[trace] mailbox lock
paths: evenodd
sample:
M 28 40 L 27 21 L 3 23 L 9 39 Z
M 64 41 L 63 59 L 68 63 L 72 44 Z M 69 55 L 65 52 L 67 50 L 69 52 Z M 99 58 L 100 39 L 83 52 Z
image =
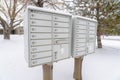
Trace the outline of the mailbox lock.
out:
M 55 35 L 56 38 L 58 35 Z
M 36 64 L 37 62 L 38 61 L 33 61 L 33 64 Z
M 34 31 L 34 28 L 32 28 L 32 31 Z
M 58 25 L 56 22 L 55 25 Z
M 32 14 L 31 16 L 33 17 L 35 15 Z
M 57 19 L 57 17 L 54 18 Z

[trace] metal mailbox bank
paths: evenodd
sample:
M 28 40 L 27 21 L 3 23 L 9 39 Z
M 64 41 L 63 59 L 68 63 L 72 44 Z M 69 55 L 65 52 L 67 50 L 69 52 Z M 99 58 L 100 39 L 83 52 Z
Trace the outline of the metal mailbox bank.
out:
M 35 7 L 33 7 L 29 6 L 26 11 L 25 26 L 25 50 L 26 58 L 30 67 L 31 67 L 43 64 L 50 62 L 52 62 L 60 60 L 67 58 L 69 58 L 71 55 L 71 30 L 72 26 L 71 24 L 72 18 L 70 14 L 67 14 L 53 11 L 49 11 L 41 8 Z
M 96 52 L 95 51 L 96 37 L 96 32 L 97 28 L 96 30 L 97 25 L 97 21 L 92 19 L 87 18 L 79 16 L 74 16 L 73 19 L 73 30 L 72 28 L 73 32 L 73 34 L 72 38 L 73 36 L 72 41 L 72 53 L 73 57 L 80 57 L 88 54 Z

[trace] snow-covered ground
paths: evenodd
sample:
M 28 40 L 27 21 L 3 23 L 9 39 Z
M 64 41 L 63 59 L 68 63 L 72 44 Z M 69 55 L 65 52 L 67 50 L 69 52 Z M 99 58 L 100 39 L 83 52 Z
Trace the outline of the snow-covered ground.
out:
M 3 40 L 2 36 L 0 35 L 0 72 L 0 80 L 42 80 L 42 66 L 40 66 L 32 68 L 28 68 L 27 64 L 24 58 L 24 40 L 22 35 L 16 36 L 12 36 L 11 40 Z M 113 40 L 111 36 L 111 39 L 103 39 L 103 49 L 96 49 L 96 53 L 85 56 L 83 62 L 83 67 L 82 71 L 83 75 L 83 80 L 120 80 L 120 41 L 118 40 Z M 54 69 L 53 67 L 54 73 L 54 80 L 74 80 L 73 77 L 73 68 L 74 62 L 72 58 L 64 60 L 54 63 Z

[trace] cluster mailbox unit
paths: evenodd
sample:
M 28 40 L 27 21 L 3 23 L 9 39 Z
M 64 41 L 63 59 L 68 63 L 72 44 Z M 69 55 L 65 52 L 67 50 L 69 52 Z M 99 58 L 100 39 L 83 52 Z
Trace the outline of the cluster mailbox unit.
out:
M 30 67 L 31 67 L 43 64 L 50 62 L 52 62 L 67 58 L 69 58 L 71 55 L 71 39 L 72 19 L 72 15 L 68 14 L 64 14 L 59 12 L 45 10 L 41 8 L 35 7 L 33 7 L 29 6 L 26 11 L 25 28 L 25 50 L 26 58 Z
M 67 58 L 71 57 L 71 55 L 74 57 L 78 57 L 86 55 L 92 53 L 94 53 L 95 49 L 96 31 L 97 21 L 92 19 L 87 18 L 78 16 L 73 16 L 73 18 L 71 14 L 57 12 L 55 11 L 49 11 L 41 8 L 29 6 L 26 11 L 25 20 L 25 51 L 27 62 L 28 60 L 29 67 L 31 67 L 39 65 L 57 61 Z
M 96 37 L 96 33 L 97 27 L 96 29 L 97 23 L 97 21 L 92 19 L 87 18 L 79 16 L 74 16 L 73 19 L 73 26 L 72 31 L 73 29 L 72 35 L 73 33 L 72 38 L 72 56 L 74 57 L 78 57 L 83 56 L 88 54 L 96 52 L 95 51 Z

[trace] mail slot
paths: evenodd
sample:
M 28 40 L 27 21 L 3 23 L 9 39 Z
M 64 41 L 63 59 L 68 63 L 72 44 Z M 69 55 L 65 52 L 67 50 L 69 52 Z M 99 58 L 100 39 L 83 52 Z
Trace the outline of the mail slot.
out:
M 78 48 L 81 47 L 85 47 L 86 45 L 86 43 L 76 43 L 76 47 Z
M 53 17 L 54 22 L 55 21 L 66 22 L 70 22 L 70 18 L 65 16 L 55 14 Z
M 76 29 L 76 33 L 86 34 L 87 32 L 87 30 L 82 30 Z
M 94 22 L 88 22 L 88 25 L 93 26 L 95 27 L 96 25 L 96 23 Z
M 54 34 L 54 38 L 69 38 L 69 34 Z
M 44 63 L 51 62 L 52 61 L 52 57 L 47 57 L 49 58 L 44 58 L 33 60 L 31 60 L 30 66 L 36 66 Z
M 52 34 L 45 34 L 35 33 L 31 33 L 30 38 L 33 39 L 45 39 L 52 38 Z
M 69 28 L 54 28 L 53 31 L 56 32 L 60 32 L 58 33 L 62 32 L 63 34 L 63 32 L 68 33 L 69 32 Z
M 86 38 L 88 36 L 85 34 L 76 34 L 76 38 Z
M 39 58 L 48 57 L 52 56 L 52 51 L 46 51 L 48 52 L 43 52 L 35 53 L 31 54 L 31 59 L 38 59 Z
M 89 38 L 95 38 L 95 35 L 89 35 Z
M 50 46 L 38 46 L 36 47 L 31 47 L 31 52 L 33 53 L 37 52 L 36 53 L 43 51 L 48 51 L 52 50 L 52 47 Z
M 86 20 L 82 19 L 77 19 L 76 24 L 86 25 L 87 24 Z
M 50 21 L 37 20 L 30 20 L 30 25 L 35 26 L 52 26 L 52 22 Z
M 31 40 L 31 46 L 44 45 L 51 45 L 52 44 L 52 40 L 51 39 L 49 40 Z
M 87 26 L 83 25 L 76 25 L 76 29 L 82 29 L 80 30 L 84 29 L 87 29 Z
M 68 44 L 69 42 L 69 40 L 67 39 L 55 39 L 54 42 L 54 44 Z
M 53 27 L 69 27 L 71 25 L 68 23 L 56 22 L 55 21 L 53 25 L 55 26 Z
M 86 47 L 81 47 L 77 48 L 76 46 L 76 50 L 77 52 L 81 51 L 85 51 L 86 49 Z
M 96 27 L 92 26 L 90 26 L 89 29 L 90 30 L 96 31 Z
M 52 20 L 52 14 L 44 12 L 35 12 L 30 14 L 30 18 L 35 19 L 50 20 Z M 44 16 L 46 17 L 43 17 Z
M 37 27 L 31 26 L 31 32 L 52 32 L 52 28 L 50 27 Z
M 94 31 L 89 31 L 89 34 L 94 34 L 95 36 L 96 32 Z
M 86 39 L 84 38 L 82 39 L 76 39 L 76 43 L 82 43 L 86 42 Z

